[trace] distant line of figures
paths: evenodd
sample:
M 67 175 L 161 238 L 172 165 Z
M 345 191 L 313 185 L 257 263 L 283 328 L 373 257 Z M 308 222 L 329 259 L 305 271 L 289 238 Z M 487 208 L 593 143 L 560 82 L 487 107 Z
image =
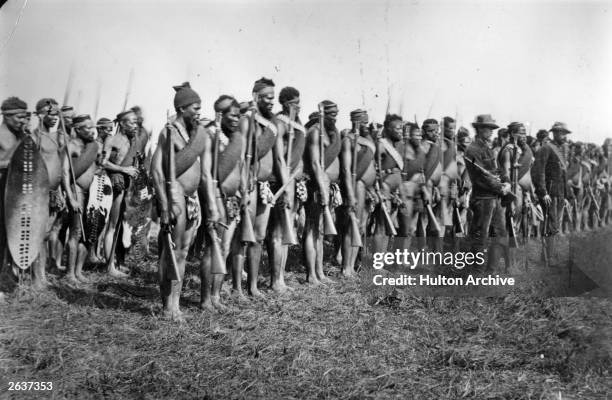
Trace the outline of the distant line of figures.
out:
M 516 121 L 501 130 L 491 115 L 478 115 L 474 121 L 475 139 L 451 117 L 410 122 L 395 114 L 387 114 L 382 124 L 373 123 L 364 109 L 350 112 L 351 129 L 337 129 L 338 105 L 324 99 L 303 125 L 300 116 L 300 94 L 296 88 L 284 87 L 277 98 L 283 110 L 274 114 L 275 92 L 273 81 L 263 78 L 254 83 L 252 102 L 239 103 L 230 95 L 221 95 L 214 103 L 215 119 L 200 118 L 202 100 L 187 82 L 175 87 L 174 105 L 176 114 L 170 117 L 149 157 L 144 157 L 150 135 L 143 127 L 142 111 L 137 107 L 121 112 L 114 121 L 101 117 L 95 124 L 93 119 L 47 97 L 36 104 L 37 125 L 32 130 L 26 104 L 13 96 L 2 103 L 3 122 L 0 128 L 0 177 L 3 183 L 20 179 L 46 188 L 50 196 L 36 196 L 15 186 L 6 186 L 4 199 L 18 199 L 2 205 L 2 215 L 9 223 L 0 240 L 9 245 L 4 258 L 23 270 L 33 265 L 34 284 L 44 285 L 47 263 L 61 268 L 64 236 L 68 236 L 67 277 L 76 284 L 89 281 L 82 272 L 85 263 L 105 260 L 109 274 L 120 277 L 131 230 L 159 217 L 159 279 L 165 317 L 182 319 L 178 303 L 189 249 L 201 262 L 202 293 L 201 308 L 225 310 L 219 294 L 226 274 L 231 274 L 233 294 L 243 299 L 243 270 L 247 271 L 246 293 L 256 297 L 263 296 L 257 285 L 264 243 L 271 269 L 271 288 L 278 293 L 288 290 L 283 276 L 290 245 L 301 244 L 308 283 L 315 285 L 331 282 L 323 267 L 323 236 L 334 235 L 343 276 L 351 277 L 365 251 L 386 251 L 391 244 L 397 248 L 427 248 L 433 252 L 468 247 L 478 252 L 488 246 L 488 266 L 493 269 L 512 247 L 537 235 L 544 241 L 543 252 L 548 264 L 557 233 L 597 228 L 610 222 L 610 140 L 600 146 L 565 140 L 570 131 L 561 121 L 531 138 L 522 123 Z M 17 205 L 48 201 L 48 212 L 31 216 L 38 227 L 24 227 Z M 44 174 L 36 167 L 38 158 L 44 161 Z M 37 238 L 24 244 L 24 232 Z M 25 159 L 34 160 L 35 167 L 28 170 Z M 366 236 L 373 248 L 365 250 Z

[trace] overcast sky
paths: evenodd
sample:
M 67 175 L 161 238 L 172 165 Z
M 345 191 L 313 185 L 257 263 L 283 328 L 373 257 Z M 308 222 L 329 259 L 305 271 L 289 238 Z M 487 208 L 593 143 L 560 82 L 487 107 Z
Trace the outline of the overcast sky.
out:
M 457 115 L 460 122 L 468 126 L 476 114 L 489 113 L 504 126 L 514 120 L 532 123 L 534 136 L 538 128 L 549 128 L 555 120 L 565 121 L 576 135 L 571 139 L 601 142 L 612 135 L 609 118 L 612 101 L 612 1 L 386 1 L 382 0 L 318 1 L 259 0 L 245 1 L 27 0 L 9 0 L 0 10 L 0 96 L 18 95 L 28 102 L 31 110 L 38 99 L 49 96 L 62 100 L 72 63 L 75 75 L 69 100 L 80 112 L 94 114 L 98 81 L 101 87 L 99 116 L 113 117 L 122 107 L 131 68 L 135 72 L 128 105 L 139 104 L 144 108 L 149 126 L 158 131 L 165 121 L 166 109 L 172 108 L 173 85 L 189 80 L 202 97 L 204 114 L 212 117 L 214 100 L 222 93 L 233 94 L 240 100 L 250 99 L 253 82 L 262 76 L 274 79 L 278 89 L 292 85 L 302 92 L 302 119 L 315 110 L 317 102 L 328 98 L 340 104 L 339 127 L 349 127 L 349 110 L 365 106 L 375 120 L 382 120 L 390 91 L 392 112 L 400 112 L 408 119 Z

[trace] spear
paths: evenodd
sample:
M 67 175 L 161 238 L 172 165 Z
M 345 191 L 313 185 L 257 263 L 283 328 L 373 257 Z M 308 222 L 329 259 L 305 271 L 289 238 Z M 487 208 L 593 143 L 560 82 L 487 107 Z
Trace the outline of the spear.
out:
M 133 81 L 134 73 L 134 69 L 133 66 L 130 70 L 128 81 L 127 85 L 126 92 L 122 109 L 124 112 L 127 108 L 128 101 Z
M 97 121 L 97 117 L 99 108 L 100 99 L 101 83 L 99 79 L 98 78 L 96 89 L 96 97 L 94 111 L 94 122 Z
M 69 72 L 68 79 L 63 99 L 62 105 L 64 106 L 68 105 L 68 103 L 71 91 L 73 79 L 74 77 L 74 60 L 71 64 Z

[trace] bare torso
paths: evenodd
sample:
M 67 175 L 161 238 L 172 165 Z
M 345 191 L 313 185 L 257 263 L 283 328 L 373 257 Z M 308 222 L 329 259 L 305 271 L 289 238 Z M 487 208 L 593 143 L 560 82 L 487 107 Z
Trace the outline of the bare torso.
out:
M 46 166 L 49 177 L 50 189 L 55 190 L 57 189 L 61 181 L 61 162 L 59 142 L 59 132 L 49 132 L 41 129 L 36 131 L 40 145 L 42 156 Z

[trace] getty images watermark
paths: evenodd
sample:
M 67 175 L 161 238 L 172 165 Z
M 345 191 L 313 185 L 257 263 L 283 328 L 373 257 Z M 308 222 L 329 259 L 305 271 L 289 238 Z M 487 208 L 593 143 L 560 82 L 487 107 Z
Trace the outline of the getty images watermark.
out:
M 423 250 L 416 252 L 412 252 L 406 249 L 396 249 L 396 252 L 378 252 L 373 254 L 373 269 L 379 270 L 387 266 L 393 266 L 406 268 L 413 270 L 420 266 L 432 265 L 455 268 L 457 270 L 462 270 L 466 267 L 479 267 L 485 264 L 485 252 L 474 253 L 470 252 L 428 252 Z M 378 286 L 497 286 L 515 286 L 515 279 L 511 277 L 501 277 L 497 275 L 476 276 L 471 274 L 464 276 L 451 277 L 442 275 L 433 276 L 426 274 L 411 275 L 407 274 L 392 277 L 375 274 L 373 278 L 373 283 Z

